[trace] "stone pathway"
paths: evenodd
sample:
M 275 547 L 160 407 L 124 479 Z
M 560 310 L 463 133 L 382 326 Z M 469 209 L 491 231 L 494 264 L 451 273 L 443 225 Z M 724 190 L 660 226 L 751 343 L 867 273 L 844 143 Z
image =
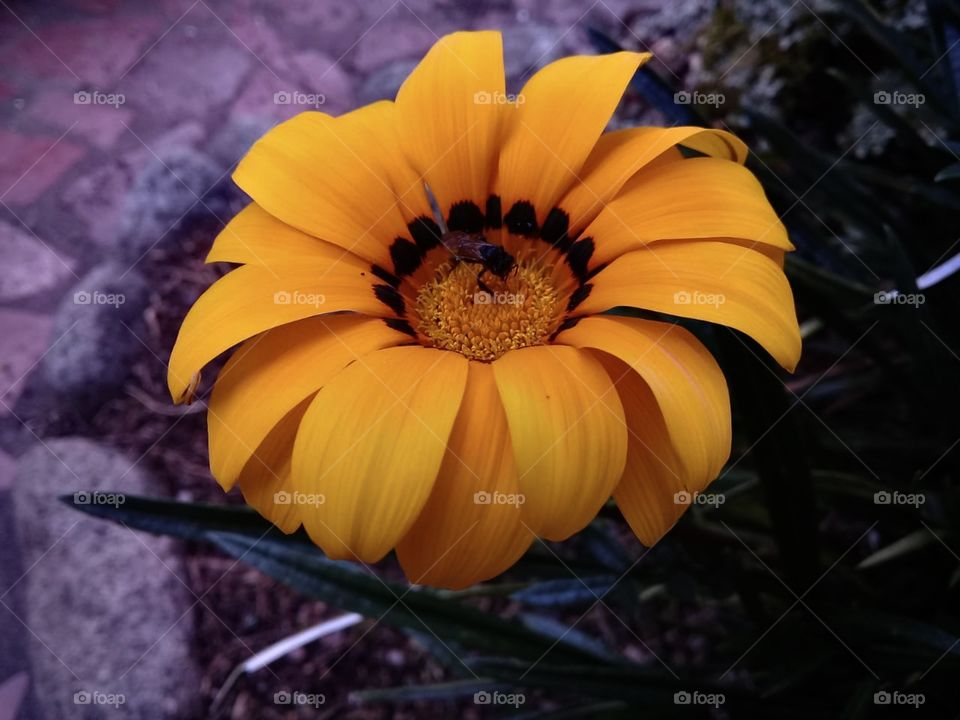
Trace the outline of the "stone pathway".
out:
M 114 0 L 62 0 L 58 3 L 0 3 L 0 454 L 0 683 L 22 669 L 32 673 L 32 705 L 23 717 L 79 717 L 63 694 L 67 686 L 110 691 L 113 671 L 140 651 L 149 655 L 142 668 L 158 678 L 181 677 L 186 657 L 152 650 L 150 643 L 191 600 L 157 562 L 176 567 L 175 548 L 141 543 L 129 533 L 84 520 L 77 536 L 61 540 L 61 525 L 77 520 L 53 496 L 76 489 L 79 475 L 93 485 L 105 479 L 96 468 L 113 470 L 131 461 L 89 440 L 51 439 L 50 435 L 71 435 L 71 414 L 90 413 L 123 390 L 133 358 L 145 351 L 139 339 L 150 288 L 139 271 L 146 256 L 158 249 L 177 252 L 178 229 L 197 216 L 226 218 L 235 211 L 236 193 L 229 190 L 229 173 L 256 137 L 274 124 L 309 108 L 337 114 L 380 98 L 392 98 L 404 77 L 437 37 L 454 29 L 504 28 L 508 75 L 514 91 L 532 70 L 566 53 L 591 51 L 585 30 L 590 24 L 618 34 L 627 2 L 610 0 L 588 7 L 578 2 L 515 0 L 454 3 L 443 0 L 379 0 L 363 3 L 304 0 L 164 0 L 124 3 Z M 190 688 L 169 688 L 174 701 L 168 714 L 148 714 L 155 697 L 134 692 L 119 717 L 173 717 L 190 705 Z M 144 588 L 135 637 L 108 636 L 111 603 L 138 604 L 135 588 Z M 40 397 L 65 417 L 55 431 L 32 426 Z M 128 585 L 89 586 L 90 578 L 102 578 L 105 566 L 132 571 Z M 174 490 L 134 469 L 128 478 L 154 495 Z M 182 650 L 189 644 L 188 623 L 175 631 Z M 105 657 L 96 645 L 117 651 Z

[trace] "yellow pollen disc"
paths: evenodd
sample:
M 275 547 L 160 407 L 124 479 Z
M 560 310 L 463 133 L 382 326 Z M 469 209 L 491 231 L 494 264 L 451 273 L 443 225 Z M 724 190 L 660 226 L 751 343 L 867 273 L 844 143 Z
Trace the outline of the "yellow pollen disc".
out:
M 504 281 L 488 272 L 483 275 L 483 282 L 491 292 L 486 292 L 478 286 L 477 277 L 482 266 L 473 263 L 445 264 L 438 268 L 434 278 L 421 286 L 416 299 L 419 332 L 435 347 L 455 351 L 473 360 L 492 361 L 510 350 L 544 343 L 557 328 L 562 314 L 560 295 L 551 278 L 551 270 L 534 261 L 518 260 L 515 268 Z

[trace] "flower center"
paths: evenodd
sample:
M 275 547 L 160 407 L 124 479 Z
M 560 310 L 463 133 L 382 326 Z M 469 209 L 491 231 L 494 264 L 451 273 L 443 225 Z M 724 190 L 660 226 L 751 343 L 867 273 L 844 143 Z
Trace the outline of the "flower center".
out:
M 416 301 L 419 323 L 417 329 L 435 347 L 458 352 L 472 360 L 493 361 L 508 351 L 545 342 L 559 325 L 562 313 L 562 299 L 552 277 L 552 271 L 533 258 L 518 259 L 515 268 L 502 280 L 487 271 L 478 283 L 479 264 L 447 262 L 438 268 L 433 279 L 424 283 L 419 290 Z

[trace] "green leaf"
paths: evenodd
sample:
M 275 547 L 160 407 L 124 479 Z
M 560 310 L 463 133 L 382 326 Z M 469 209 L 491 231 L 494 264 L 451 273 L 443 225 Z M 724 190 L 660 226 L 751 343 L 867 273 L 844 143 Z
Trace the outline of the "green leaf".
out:
M 931 624 L 908 617 L 869 608 L 863 608 L 852 612 L 848 608 L 837 609 L 824 619 L 832 626 L 845 627 L 851 631 L 851 635 L 860 637 L 862 642 L 868 642 L 875 645 L 892 644 L 895 652 L 904 653 L 909 645 L 926 647 L 930 651 L 926 656 L 935 658 L 942 654 L 951 654 L 960 658 L 960 639 L 953 634 Z
M 615 536 L 611 524 L 603 519 L 599 518 L 589 524 L 579 535 L 586 545 L 586 550 L 592 558 L 606 569 L 618 575 L 628 570 L 633 563 L 634 558 L 628 553 L 619 539 Z
M 58 498 L 65 504 L 84 513 L 155 534 L 166 535 L 193 541 L 209 540 L 211 532 L 228 531 L 258 538 L 267 534 L 284 537 L 271 523 L 246 506 L 229 506 L 161 500 L 114 493 L 124 499 L 123 503 L 115 507 L 103 504 L 75 504 L 73 495 L 65 495 Z M 291 540 L 310 543 L 305 534 L 290 535 Z
M 921 529 L 913 532 L 871 554 L 856 566 L 860 569 L 867 569 L 918 551 L 934 542 L 935 538 L 927 529 Z
M 885 188 L 910 197 L 914 201 L 952 209 L 960 209 L 960 196 L 950 188 L 938 186 L 927 181 L 927 175 L 922 179 L 901 173 L 890 172 L 874 165 L 868 165 L 845 160 L 838 164 L 837 169 L 849 174 L 868 184 Z M 934 180 L 940 180 L 938 175 Z
M 555 642 L 564 642 L 595 658 L 615 664 L 624 662 L 615 653 L 606 647 L 598 640 L 578 630 L 573 626 L 546 616 L 525 613 L 520 616 L 525 626 L 532 628 L 539 633 L 553 638 Z
M 941 182 L 949 180 L 960 179 L 960 163 L 955 163 L 946 167 L 937 173 L 934 179 L 937 182 Z
M 592 576 L 592 577 L 551 580 L 533 584 L 511 595 L 513 599 L 530 606 L 539 607 L 565 607 L 595 603 L 598 597 L 603 597 L 615 583 L 617 578 L 610 575 Z
M 489 654 L 536 658 L 552 647 L 557 656 L 570 660 L 596 657 L 567 642 L 560 641 L 519 624 L 439 596 L 435 590 L 408 586 L 384 580 L 359 564 L 330 560 L 316 549 L 299 547 L 266 539 L 258 540 L 242 534 L 215 532 L 210 537 L 222 550 L 306 595 L 394 626 L 432 634 L 456 646 Z

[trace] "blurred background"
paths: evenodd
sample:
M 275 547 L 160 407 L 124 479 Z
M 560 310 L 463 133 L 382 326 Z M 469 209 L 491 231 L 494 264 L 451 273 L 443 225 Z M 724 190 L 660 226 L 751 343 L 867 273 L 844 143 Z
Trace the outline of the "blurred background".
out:
M 0 0 L 0 719 L 17 718 L 591 718 L 648 717 L 781 718 L 960 717 L 960 492 L 958 486 L 960 307 L 960 14 L 955 3 L 932 0 L 677 0 L 477 0 L 376 0 L 365 3 L 299 0 L 62 0 L 40 3 Z M 336 114 L 393 94 L 436 37 L 456 29 L 502 29 L 511 92 L 541 65 L 568 54 L 647 48 L 657 57 L 636 77 L 612 124 L 702 124 L 732 129 L 754 149 L 750 161 L 799 249 L 787 262 L 806 342 L 798 373 L 785 378 L 749 340 L 726 329 L 694 327 L 721 361 L 733 391 L 735 439 L 731 461 L 708 495 L 654 549 L 640 547 L 612 506 L 571 542 L 536 545 L 509 574 L 458 594 L 407 587 L 391 557 L 373 568 L 329 562 L 298 536 L 284 539 L 208 476 L 203 407 L 173 408 L 165 392 L 165 362 L 186 307 L 227 268 L 202 264 L 213 236 L 246 201 L 228 176 L 254 139 L 277 122 L 310 108 Z M 341 618 L 311 643 L 264 659 L 256 654 L 300 631 Z

